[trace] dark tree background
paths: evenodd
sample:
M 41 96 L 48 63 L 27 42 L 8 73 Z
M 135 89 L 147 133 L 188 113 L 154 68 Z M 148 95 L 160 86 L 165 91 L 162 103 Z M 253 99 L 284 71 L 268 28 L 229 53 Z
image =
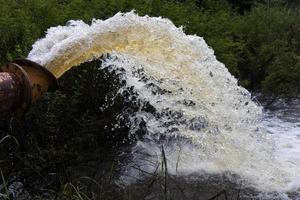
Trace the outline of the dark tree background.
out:
M 300 41 L 300 27 L 299 0 L 88 0 L 28 0 L 24 1 L 10 0 L 0 0 L 0 65 L 16 58 L 26 57 L 34 42 L 45 35 L 45 31 L 51 26 L 64 25 L 69 19 L 81 19 L 88 23 L 94 18 L 107 19 L 119 11 L 125 12 L 134 9 L 139 15 L 161 16 L 169 18 L 178 26 L 183 25 L 187 34 L 196 34 L 204 37 L 208 44 L 213 47 L 218 59 L 226 65 L 230 71 L 239 81 L 241 85 L 253 91 L 259 91 L 271 96 L 290 97 L 297 96 L 299 92 L 300 69 L 299 65 Z

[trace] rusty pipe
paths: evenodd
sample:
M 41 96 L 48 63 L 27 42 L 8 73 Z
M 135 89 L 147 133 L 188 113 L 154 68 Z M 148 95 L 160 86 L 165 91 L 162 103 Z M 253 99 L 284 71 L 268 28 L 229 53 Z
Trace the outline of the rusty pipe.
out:
M 30 107 L 31 103 L 35 101 L 41 97 L 46 91 L 56 90 L 58 88 L 58 84 L 56 79 L 54 75 L 45 68 L 38 64 L 32 61 L 25 59 L 19 59 L 11 62 L 1 67 L 0 68 L 0 118 L 8 117 L 13 116 L 18 117 L 22 117 Z

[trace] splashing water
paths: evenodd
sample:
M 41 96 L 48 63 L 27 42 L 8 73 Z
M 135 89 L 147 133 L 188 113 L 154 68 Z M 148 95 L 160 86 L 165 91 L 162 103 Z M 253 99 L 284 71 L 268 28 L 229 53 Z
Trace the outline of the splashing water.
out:
M 253 102 L 248 91 L 237 85 L 237 80 L 231 75 L 223 64 L 216 60 L 213 50 L 209 47 L 201 37 L 186 35 L 181 28 L 176 28 L 170 20 L 145 16 L 141 17 L 132 12 L 124 13 L 119 13 L 107 20 L 94 20 L 90 26 L 81 21 L 70 21 L 68 25 L 55 27 L 48 29 L 46 37 L 36 42 L 28 58 L 45 66 L 58 77 L 71 68 L 87 61 L 97 59 L 103 54 L 110 53 L 111 57 L 105 60 L 103 67 L 121 71 L 126 84 L 119 92 L 132 85 L 140 100 L 147 102 L 155 108 L 155 112 L 147 112 L 142 109 L 132 116 L 131 134 L 135 133 L 140 123 L 144 121 L 147 132 L 144 137 L 138 141 L 133 151 L 133 156 L 135 160 L 143 165 L 145 170 L 150 170 L 153 166 L 142 164 L 143 160 L 138 152 L 143 152 L 154 162 L 160 159 L 160 146 L 164 145 L 170 173 L 186 175 L 196 173 L 219 173 L 228 172 L 238 175 L 245 180 L 252 186 L 262 191 L 285 191 L 294 190 L 299 187 L 300 179 L 300 158 L 294 162 L 282 158 L 281 154 L 277 154 L 276 140 L 264 131 L 261 122 L 262 109 Z

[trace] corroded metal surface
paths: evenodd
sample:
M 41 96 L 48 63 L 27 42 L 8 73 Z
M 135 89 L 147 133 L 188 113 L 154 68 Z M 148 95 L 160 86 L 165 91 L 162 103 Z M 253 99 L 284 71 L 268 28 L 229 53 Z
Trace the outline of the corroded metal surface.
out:
M 32 101 L 35 101 L 41 97 L 44 92 L 51 90 L 55 90 L 58 86 L 56 78 L 45 68 L 29 60 L 19 59 L 5 65 L 0 68 L 0 117 L 7 117 L 11 116 L 22 117 L 24 113 L 28 110 Z
M 14 110 L 18 103 L 20 95 L 20 86 L 17 77 L 13 74 L 8 73 L 4 72 L 5 73 L 0 73 L 0 112 L 1 114 L 6 113 L 11 110 Z
M 36 63 L 32 61 L 25 59 L 17 59 L 19 60 L 14 60 L 13 63 L 18 65 L 24 69 L 29 77 L 32 91 L 32 100 L 34 101 L 40 98 L 44 92 L 56 90 L 58 86 L 57 81 L 53 74 L 47 70 L 47 69 Z

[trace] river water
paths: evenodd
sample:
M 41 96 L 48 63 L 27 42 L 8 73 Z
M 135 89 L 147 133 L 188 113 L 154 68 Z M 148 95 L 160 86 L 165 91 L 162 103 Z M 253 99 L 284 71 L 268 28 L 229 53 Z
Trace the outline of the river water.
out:
M 272 138 L 274 138 L 277 144 L 275 151 L 278 158 L 287 163 L 291 163 L 289 165 L 291 169 L 294 167 L 299 167 L 300 159 L 300 100 L 299 99 L 286 103 L 284 101 L 280 101 L 274 102 L 272 106 L 268 106 L 265 110 L 263 116 L 263 123 L 268 133 L 272 135 Z M 299 187 L 299 182 L 294 182 L 295 186 L 291 185 L 290 187 Z M 294 177 L 299 177 L 299 174 L 294 173 Z

